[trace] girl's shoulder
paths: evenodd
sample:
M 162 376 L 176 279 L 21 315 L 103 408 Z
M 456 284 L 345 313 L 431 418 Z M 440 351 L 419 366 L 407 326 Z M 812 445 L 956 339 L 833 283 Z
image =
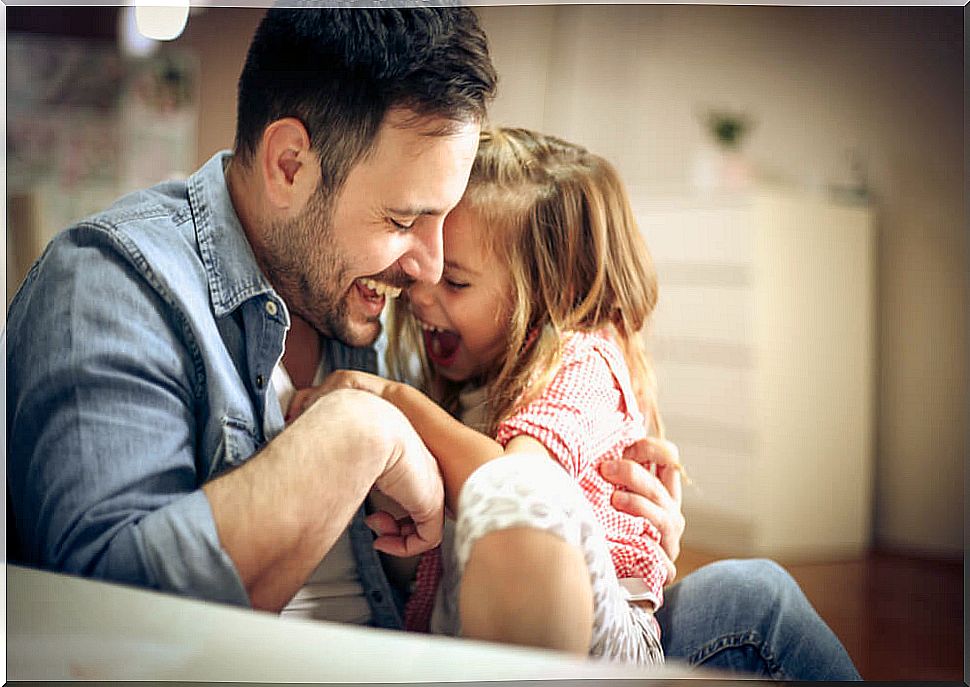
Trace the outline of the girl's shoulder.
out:
M 601 385 L 608 385 L 614 387 L 621 393 L 628 408 L 633 409 L 638 407 L 629 367 L 619 344 L 610 330 L 604 329 L 595 331 L 576 331 L 567 333 L 564 339 L 563 351 L 558 375 L 569 375 L 568 370 L 586 370 L 585 379 L 590 380 L 590 370 L 596 370 L 595 376 Z
M 566 333 L 563 338 L 563 346 L 561 362 L 563 366 L 592 358 L 599 358 L 615 373 L 628 369 L 622 351 L 611 332 L 606 329 L 593 331 L 571 331 Z

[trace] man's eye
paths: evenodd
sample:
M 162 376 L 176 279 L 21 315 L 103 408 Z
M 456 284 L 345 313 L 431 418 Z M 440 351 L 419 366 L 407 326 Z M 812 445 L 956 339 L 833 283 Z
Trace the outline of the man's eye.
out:
M 470 284 L 462 282 L 447 278 L 442 279 L 448 287 L 455 290 L 460 290 L 468 287 Z
M 393 218 L 389 218 L 389 220 L 393 226 L 402 231 L 406 231 L 412 229 L 414 224 L 416 220 L 410 220 L 409 222 L 405 222 L 399 221 Z

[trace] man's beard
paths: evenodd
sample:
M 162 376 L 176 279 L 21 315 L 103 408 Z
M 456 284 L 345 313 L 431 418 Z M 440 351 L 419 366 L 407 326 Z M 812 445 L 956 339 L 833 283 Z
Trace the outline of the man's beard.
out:
M 382 331 L 379 317 L 369 318 L 366 323 L 377 325 L 372 333 L 357 331 L 352 325 L 348 301 L 349 289 L 353 289 L 351 268 L 341 252 L 334 236 L 333 209 L 325 191 L 318 189 L 308 202 L 303 212 L 293 220 L 273 223 L 263 237 L 261 264 L 290 311 L 305 320 L 322 335 L 335 338 L 347 345 L 356 347 L 372 345 Z M 398 268 L 392 267 L 375 275 L 362 275 L 397 286 L 405 287 L 413 281 Z
M 263 237 L 262 262 L 275 288 L 280 294 L 290 311 L 305 320 L 322 335 L 336 338 L 349 345 L 358 346 L 371 344 L 376 336 L 365 341 L 353 332 L 350 326 L 346 289 L 348 289 L 350 268 L 342 257 L 334 236 L 332 221 L 332 208 L 325 191 L 317 189 L 300 215 L 292 220 L 273 223 Z

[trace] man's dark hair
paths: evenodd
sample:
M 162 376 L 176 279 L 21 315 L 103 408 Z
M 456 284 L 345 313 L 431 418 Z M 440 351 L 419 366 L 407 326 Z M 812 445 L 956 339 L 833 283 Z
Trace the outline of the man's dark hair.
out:
M 253 156 L 266 126 L 281 118 L 291 116 L 301 120 L 321 161 L 322 185 L 332 193 L 342 185 L 351 168 L 371 149 L 382 121 L 390 108 L 405 108 L 421 118 L 433 116 L 459 123 L 484 120 L 487 103 L 494 95 L 497 78 L 488 53 L 486 38 L 473 11 L 465 7 L 425 7 L 408 9 L 270 8 L 255 32 L 239 82 L 235 154 L 245 162 Z

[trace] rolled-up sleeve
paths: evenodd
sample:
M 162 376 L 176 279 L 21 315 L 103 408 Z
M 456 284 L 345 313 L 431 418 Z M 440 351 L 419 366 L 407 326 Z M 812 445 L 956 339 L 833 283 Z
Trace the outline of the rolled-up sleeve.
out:
M 10 307 L 7 325 L 7 450 L 9 495 L 21 548 L 27 564 L 216 601 L 245 605 L 250 602 L 233 563 L 220 545 L 212 512 L 201 486 L 204 474 L 198 428 L 204 373 L 185 321 L 132 258 L 120 252 L 109 232 L 91 227 L 77 227 L 55 239 Z

